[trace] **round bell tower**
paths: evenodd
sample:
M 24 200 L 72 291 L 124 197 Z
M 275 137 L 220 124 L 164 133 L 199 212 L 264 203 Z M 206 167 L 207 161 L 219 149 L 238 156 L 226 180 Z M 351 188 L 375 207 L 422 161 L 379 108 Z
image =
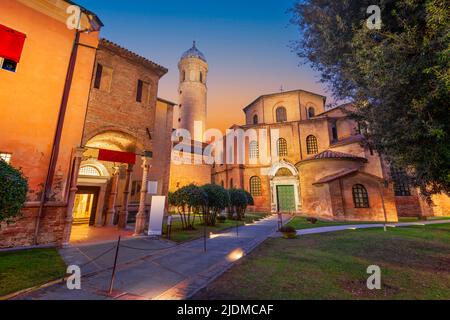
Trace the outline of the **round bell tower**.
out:
M 208 70 L 208 64 L 204 55 L 198 50 L 194 41 L 192 47 L 183 54 L 178 64 L 179 72 L 179 102 L 180 114 L 178 128 L 186 129 L 190 131 L 192 140 L 203 140 L 203 132 L 205 131 L 207 111 L 207 87 L 206 83 Z M 202 123 L 202 128 L 194 128 L 194 121 L 198 121 Z

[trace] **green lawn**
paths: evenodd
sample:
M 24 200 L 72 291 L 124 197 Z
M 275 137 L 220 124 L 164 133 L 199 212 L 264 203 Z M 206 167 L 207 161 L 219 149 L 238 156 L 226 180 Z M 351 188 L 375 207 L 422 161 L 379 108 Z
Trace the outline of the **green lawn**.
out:
M 65 275 L 66 266 L 63 260 L 54 247 L 47 249 L 36 249 L 7 252 L 0 252 L 0 296 L 38 285 L 43 284 L 56 279 Z
M 356 221 L 335 221 L 319 220 L 314 224 L 311 223 L 307 221 L 305 217 L 295 217 L 287 224 L 297 229 L 303 229 L 314 228 L 332 226 L 356 224 L 368 224 L 373 223 L 377 224 L 380 223 L 384 223 L 382 222 L 376 222 L 370 221 L 372 222 Z
M 182 227 L 181 221 L 177 219 L 172 221 L 172 225 L 171 234 L 170 240 L 177 242 L 183 242 L 188 241 L 202 237 L 204 233 L 204 229 L 199 216 L 196 216 L 194 226 L 196 230 L 183 230 Z M 223 223 L 217 222 L 215 227 L 208 226 L 206 229 L 206 233 L 209 235 L 211 233 L 215 233 L 231 228 L 236 227 L 237 224 L 241 226 L 245 223 L 251 223 L 260 219 L 268 215 L 265 213 L 246 213 L 244 221 L 227 220 Z M 166 224 L 163 227 L 164 232 L 166 232 Z
M 385 233 L 381 228 L 373 229 L 352 230 L 303 236 L 290 240 L 279 238 L 269 239 L 249 255 L 205 289 L 197 294 L 193 299 L 413 299 L 450 299 L 450 224 L 407 227 L 391 229 Z M 381 269 L 382 289 L 370 291 L 366 288 L 367 275 L 366 270 L 369 265 L 378 265 Z
M 384 222 L 382 221 L 375 222 L 373 221 L 336 221 L 318 220 L 314 225 L 306 220 L 306 217 L 295 217 L 287 224 L 292 226 L 297 229 L 304 229 L 322 227 L 332 226 L 362 224 L 379 224 Z M 422 221 L 415 217 L 400 217 L 398 222 L 417 222 Z M 450 217 L 429 217 L 426 221 L 441 220 L 449 220 Z

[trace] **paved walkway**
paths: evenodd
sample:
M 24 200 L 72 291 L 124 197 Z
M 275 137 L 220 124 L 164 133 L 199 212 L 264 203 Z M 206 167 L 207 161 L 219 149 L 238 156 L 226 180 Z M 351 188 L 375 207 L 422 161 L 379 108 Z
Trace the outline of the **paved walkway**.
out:
M 272 215 L 253 224 L 239 227 L 237 235 L 235 228 L 214 236 L 207 240 L 207 252 L 204 252 L 203 238 L 179 245 L 168 241 L 145 238 L 125 239 L 120 247 L 119 258 L 113 295 L 109 296 L 106 292 L 109 286 L 115 250 L 115 243 L 107 243 L 66 248 L 61 250 L 62 255 L 68 265 L 75 264 L 81 266 L 83 277 L 81 283 L 81 290 L 68 290 L 65 283 L 55 285 L 18 297 L 18 299 L 44 299 L 48 300 L 81 299 L 187 299 L 232 266 L 234 262 L 249 252 L 277 230 L 277 215 Z M 95 261 L 82 266 L 96 257 Z
M 335 226 L 323 227 L 304 229 L 297 230 L 297 235 L 302 235 L 322 233 L 332 232 L 345 230 L 349 230 L 369 228 L 379 228 L 384 226 L 384 224 L 357 224 L 353 225 L 341 225 Z M 432 221 L 410 222 L 388 223 L 387 226 L 390 227 L 417 226 L 422 226 L 426 225 L 435 224 L 450 223 L 450 220 L 436 220 Z

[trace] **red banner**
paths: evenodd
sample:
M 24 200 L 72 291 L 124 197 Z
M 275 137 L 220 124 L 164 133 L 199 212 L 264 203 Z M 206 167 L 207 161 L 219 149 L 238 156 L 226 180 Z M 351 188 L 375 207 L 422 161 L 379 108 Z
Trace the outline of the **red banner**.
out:
M 98 156 L 98 160 L 114 162 L 126 163 L 131 164 L 135 164 L 136 160 L 136 155 L 133 153 L 116 151 L 101 149 L 100 148 Z
M 0 24 L 0 57 L 10 60 L 12 60 L 18 63 L 20 60 L 25 40 L 26 36 L 25 34 L 19 32 Z

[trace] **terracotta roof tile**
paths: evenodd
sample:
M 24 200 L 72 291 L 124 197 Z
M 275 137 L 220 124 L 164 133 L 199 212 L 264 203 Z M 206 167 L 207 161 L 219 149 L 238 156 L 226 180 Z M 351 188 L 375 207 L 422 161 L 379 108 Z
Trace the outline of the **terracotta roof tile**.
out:
M 367 161 L 367 159 L 363 157 L 358 156 L 351 154 L 334 151 L 328 150 L 326 150 L 322 152 L 310 157 L 302 161 L 325 159 L 351 159 L 358 160 Z

